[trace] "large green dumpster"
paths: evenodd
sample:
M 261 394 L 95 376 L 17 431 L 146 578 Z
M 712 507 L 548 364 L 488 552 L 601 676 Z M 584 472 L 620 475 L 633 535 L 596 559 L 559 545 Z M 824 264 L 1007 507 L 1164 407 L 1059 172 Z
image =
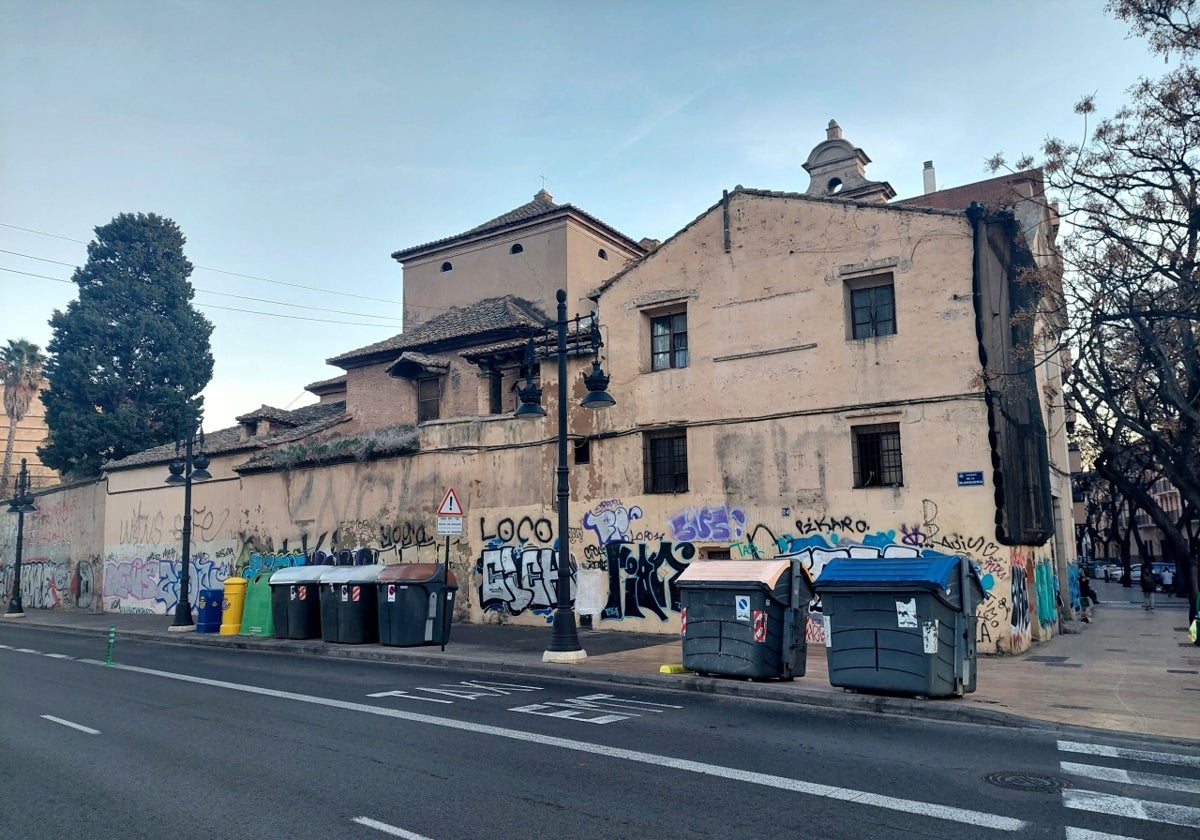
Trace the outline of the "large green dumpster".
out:
M 803 677 L 806 669 L 806 628 L 808 607 L 814 591 L 807 570 L 798 559 L 776 559 L 765 561 L 693 561 L 677 580 L 681 597 L 683 667 L 701 673 L 758 679 Z
M 823 613 L 830 684 L 834 686 L 924 696 L 962 695 L 976 689 L 976 609 L 985 595 L 978 572 L 966 558 L 939 554 L 904 558 L 837 558 L 826 564 L 815 584 Z

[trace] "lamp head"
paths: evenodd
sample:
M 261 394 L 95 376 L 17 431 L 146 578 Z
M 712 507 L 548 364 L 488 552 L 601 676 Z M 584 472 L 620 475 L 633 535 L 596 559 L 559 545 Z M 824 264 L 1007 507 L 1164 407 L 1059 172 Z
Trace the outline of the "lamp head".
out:
M 592 362 L 592 371 L 584 376 L 584 382 L 589 392 L 580 403 L 583 407 L 596 410 L 604 409 L 615 405 L 615 399 L 606 391 L 610 378 L 602 369 L 598 360 Z

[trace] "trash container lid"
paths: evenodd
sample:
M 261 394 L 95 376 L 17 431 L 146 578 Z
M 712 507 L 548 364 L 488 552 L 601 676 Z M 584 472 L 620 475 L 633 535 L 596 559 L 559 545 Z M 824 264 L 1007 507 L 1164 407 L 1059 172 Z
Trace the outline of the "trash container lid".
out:
M 693 581 L 761 582 L 771 588 L 775 587 L 781 578 L 791 567 L 791 561 L 787 559 L 776 559 L 772 560 L 713 560 L 693 561 L 679 576 L 676 581 L 684 583 Z
M 329 571 L 324 574 L 321 579 L 321 584 L 340 583 L 354 583 L 375 582 L 380 572 L 384 567 L 375 563 L 375 565 L 330 567 Z
M 957 575 L 960 562 L 968 562 L 968 577 L 976 582 L 982 591 L 982 582 L 975 566 L 959 556 L 935 554 L 915 557 L 837 558 L 829 561 L 822 570 L 815 584 L 818 591 L 827 586 L 854 588 L 870 588 L 880 586 L 914 588 L 932 591 L 944 590 Z
M 387 565 L 380 571 L 377 579 L 379 583 L 391 582 L 412 583 L 422 583 L 434 580 L 440 575 L 440 570 L 444 568 L 442 564 L 424 563 L 401 563 Z M 447 570 L 446 575 L 446 581 L 448 585 L 457 585 L 457 579 L 453 571 Z
M 324 565 L 315 566 L 300 566 L 283 568 L 274 572 L 269 579 L 269 584 L 317 583 L 321 578 L 335 567 Z

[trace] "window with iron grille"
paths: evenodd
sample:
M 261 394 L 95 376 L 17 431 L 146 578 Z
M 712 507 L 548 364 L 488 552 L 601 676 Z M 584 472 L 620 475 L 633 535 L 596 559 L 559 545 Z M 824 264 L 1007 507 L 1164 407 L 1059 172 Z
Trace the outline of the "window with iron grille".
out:
M 440 391 L 440 378 L 436 377 L 418 379 L 417 387 L 418 393 L 418 423 L 438 419 L 439 415 Z
M 890 274 L 876 277 L 854 279 L 847 282 L 849 293 L 848 301 L 850 326 L 850 339 L 865 339 L 897 334 L 894 287 Z
M 688 367 L 687 315 L 685 311 L 650 318 L 651 332 L 651 370 Z
M 899 426 L 898 422 L 852 427 L 854 487 L 866 487 L 903 485 L 902 459 Z
M 662 430 L 644 433 L 644 493 L 676 493 L 688 491 L 687 440 L 685 429 Z

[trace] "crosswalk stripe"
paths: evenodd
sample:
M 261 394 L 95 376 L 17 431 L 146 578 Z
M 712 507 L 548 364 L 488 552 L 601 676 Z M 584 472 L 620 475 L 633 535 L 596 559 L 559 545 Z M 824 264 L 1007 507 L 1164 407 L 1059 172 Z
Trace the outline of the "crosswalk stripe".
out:
M 1066 762 L 1060 762 L 1060 768 L 1067 773 L 1094 779 L 1148 787 L 1159 789 L 1166 789 L 1191 793 L 1200 793 L 1200 780 L 1151 773 L 1131 772 L 1117 768 Z
M 1200 808 L 1170 804 L 1110 795 L 1098 792 L 1081 789 L 1069 789 L 1063 791 L 1063 802 L 1066 807 L 1090 812 L 1190 827 L 1200 828 Z
M 1093 831 L 1075 827 L 1067 826 L 1065 836 L 1066 840 L 1138 840 L 1134 838 L 1124 835 L 1118 835 L 1107 833 Z
M 1183 766 L 1200 767 L 1200 755 L 1187 755 L 1172 753 L 1138 750 L 1114 747 L 1100 744 L 1090 744 L 1078 742 L 1058 740 L 1058 747 L 1059 751 L 1099 756 L 1172 764 Z

